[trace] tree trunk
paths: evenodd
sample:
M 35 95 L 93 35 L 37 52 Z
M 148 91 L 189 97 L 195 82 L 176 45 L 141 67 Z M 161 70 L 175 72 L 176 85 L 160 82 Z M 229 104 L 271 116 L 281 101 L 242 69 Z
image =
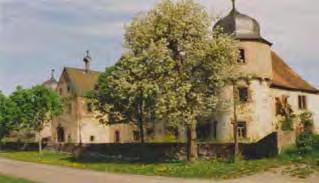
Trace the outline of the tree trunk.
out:
M 145 142 L 144 126 L 143 114 L 144 110 L 143 112 L 144 103 L 142 99 L 142 97 L 141 97 L 140 101 L 137 107 L 138 111 L 138 123 L 140 135 L 140 140 L 143 145 Z M 142 96 L 142 92 L 141 95 Z
M 140 141 L 143 145 L 145 142 L 144 127 L 144 126 L 142 117 L 140 117 L 139 124 L 140 137 Z
M 39 153 L 41 156 L 42 152 L 42 139 L 41 132 L 39 132 L 38 135 L 38 147 Z
M 191 162 L 195 161 L 198 157 L 198 148 L 196 138 L 197 140 L 196 127 L 196 123 L 192 122 L 194 123 L 188 125 L 187 128 L 187 160 Z

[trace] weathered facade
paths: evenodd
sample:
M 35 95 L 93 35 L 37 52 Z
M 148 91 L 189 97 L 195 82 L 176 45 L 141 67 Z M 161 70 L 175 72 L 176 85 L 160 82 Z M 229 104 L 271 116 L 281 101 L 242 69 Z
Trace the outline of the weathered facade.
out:
M 69 68 L 65 67 L 58 82 L 56 90 L 61 96 L 63 98 L 64 106 L 64 114 L 53 120 L 51 129 L 52 135 L 52 141 L 58 143 L 122 143 L 134 141 L 133 134 L 133 126 L 125 124 L 107 126 L 100 123 L 98 119 L 96 118 L 97 112 L 93 111 L 91 102 L 90 104 L 85 96 L 90 90 L 93 90 L 100 73 L 95 71 L 90 70 L 89 66 L 91 59 L 88 54 L 84 59 L 85 65 L 85 69 Z
M 297 115 L 308 110 L 313 114 L 315 131 L 319 133 L 319 91 L 304 80 L 291 69 L 271 48 L 272 44 L 261 36 L 259 23 L 256 20 L 246 15 L 241 14 L 234 7 L 227 17 L 222 19 L 215 25 L 214 29 L 220 28 L 226 33 L 234 35 L 240 42 L 240 54 L 241 58 L 238 62 L 239 68 L 242 78 L 235 83 L 224 88 L 220 97 L 230 104 L 221 110 L 211 122 L 216 140 L 222 142 L 232 142 L 234 138 L 234 123 L 235 115 L 237 118 L 237 131 L 240 141 L 249 143 L 256 142 L 265 137 L 273 132 L 280 131 L 279 117 L 276 111 L 276 101 L 283 97 L 288 99 L 288 103 L 293 113 Z M 297 130 L 298 126 L 296 123 L 293 129 Z
M 304 80 L 289 67 L 271 48 L 272 44 L 261 36 L 261 31 L 259 23 L 254 19 L 246 15 L 239 13 L 234 6 L 229 15 L 217 22 L 213 29 L 222 29 L 225 33 L 232 34 L 235 38 L 239 40 L 240 54 L 238 65 L 242 77 L 234 83 L 227 86 L 222 90 L 220 96 L 223 103 L 213 119 L 208 119 L 206 124 L 202 127 L 198 126 L 198 135 L 201 139 L 226 143 L 232 143 L 234 138 L 234 125 L 235 115 L 237 118 L 237 130 L 240 142 L 251 143 L 255 143 L 269 135 L 274 133 L 280 131 L 280 117 L 277 113 L 277 103 L 279 99 L 285 98 L 290 107 L 291 112 L 297 115 L 308 110 L 313 114 L 314 124 L 314 131 L 319 133 L 319 91 Z M 100 124 L 96 116 L 96 112 L 93 112 L 90 105 L 84 96 L 88 91 L 93 90 L 100 73 L 89 69 L 91 59 L 88 54 L 84 59 L 85 65 L 85 69 L 65 68 L 57 84 L 56 89 L 64 99 L 65 110 L 64 114 L 54 120 L 51 125 L 52 138 L 54 142 L 87 143 L 121 143 L 134 142 L 135 127 L 127 124 L 107 126 Z M 157 123 L 153 125 L 153 129 L 146 129 L 146 140 L 150 141 L 154 140 L 163 141 L 168 133 L 167 129 L 163 123 Z M 171 133 L 175 135 L 179 141 L 185 141 L 185 130 L 181 128 L 179 129 L 173 129 Z M 289 140 L 281 140 L 281 144 L 294 142 L 291 139 Z M 298 132 L 298 124 L 294 124 L 294 129 Z M 282 139 L 286 139 L 281 135 Z

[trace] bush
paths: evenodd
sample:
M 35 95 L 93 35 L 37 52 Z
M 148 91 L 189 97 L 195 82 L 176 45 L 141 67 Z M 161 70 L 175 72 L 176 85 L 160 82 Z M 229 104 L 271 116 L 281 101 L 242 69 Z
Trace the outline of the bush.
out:
M 283 118 L 280 122 L 281 122 L 281 129 L 284 131 L 293 131 L 293 129 L 295 117 L 294 115 L 291 116 Z
M 300 121 L 303 126 L 304 130 L 304 132 L 309 133 L 313 133 L 314 122 L 313 121 L 313 116 L 311 112 L 304 112 L 299 115 Z
M 314 135 L 313 135 L 309 133 L 303 133 L 299 135 L 296 140 L 296 145 L 299 153 L 304 154 L 305 154 L 309 153 L 313 151 L 314 143 L 315 145 L 314 140 Z

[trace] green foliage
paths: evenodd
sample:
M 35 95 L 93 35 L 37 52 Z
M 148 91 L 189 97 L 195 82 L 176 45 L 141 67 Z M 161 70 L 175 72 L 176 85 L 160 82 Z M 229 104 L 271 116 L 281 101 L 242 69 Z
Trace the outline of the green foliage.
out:
M 285 117 L 281 120 L 280 121 L 281 125 L 281 129 L 284 131 L 292 131 L 294 128 L 294 122 L 296 117 L 294 116 L 296 115 L 291 115 L 286 117 Z
M 125 36 L 126 51 L 111 72 L 107 71 L 101 75 L 95 92 L 91 95 L 96 107 L 101 113 L 101 121 L 108 124 L 113 123 L 132 122 L 140 127 L 140 132 L 142 132 L 141 124 L 155 120 L 167 122 L 174 126 L 195 124 L 199 116 L 210 115 L 217 107 L 219 89 L 225 85 L 232 75 L 238 56 L 237 42 L 229 36 L 216 32 L 211 31 L 211 20 L 203 7 L 191 0 L 163 0 L 150 11 L 134 18 L 132 22 L 127 26 Z
M 25 89 L 18 87 L 16 91 L 10 96 L 11 101 L 17 106 L 17 109 L 14 117 L 17 122 L 21 127 L 34 130 L 38 132 L 42 130 L 46 122 L 56 116 L 62 113 L 63 107 L 62 109 L 62 104 L 60 98 L 58 94 L 52 90 L 48 89 L 43 86 L 35 86 L 30 89 Z
M 0 141 L 13 130 L 14 130 L 16 125 L 14 120 L 14 116 L 16 111 L 16 105 L 7 97 L 0 92 Z
M 299 135 L 296 140 L 296 144 L 298 151 L 302 154 L 304 154 L 309 153 L 313 151 L 314 141 L 313 135 L 308 133 L 303 133 Z
M 313 114 L 311 112 L 308 111 L 301 113 L 299 116 L 300 121 L 303 126 L 305 132 L 310 133 L 314 132 L 313 131 L 314 123 L 313 118 Z

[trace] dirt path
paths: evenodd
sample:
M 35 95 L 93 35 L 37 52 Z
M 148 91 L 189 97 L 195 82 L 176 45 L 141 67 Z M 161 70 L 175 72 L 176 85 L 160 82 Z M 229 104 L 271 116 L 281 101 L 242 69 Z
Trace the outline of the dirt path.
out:
M 82 170 L 64 167 L 55 166 L 32 163 L 11 160 L 0 158 L 0 173 L 16 177 L 28 179 L 34 181 L 41 183 L 220 183 L 257 183 L 298 183 L 302 182 L 309 183 L 319 183 L 319 175 L 314 175 L 305 180 L 293 178 L 288 176 L 270 172 L 266 172 L 257 174 L 252 176 L 244 177 L 239 179 L 222 181 L 209 180 L 189 179 L 184 179 L 161 177 L 154 177 L 134 175 L 126 175 L 110 173 L 99 172 L 86 170 Z

